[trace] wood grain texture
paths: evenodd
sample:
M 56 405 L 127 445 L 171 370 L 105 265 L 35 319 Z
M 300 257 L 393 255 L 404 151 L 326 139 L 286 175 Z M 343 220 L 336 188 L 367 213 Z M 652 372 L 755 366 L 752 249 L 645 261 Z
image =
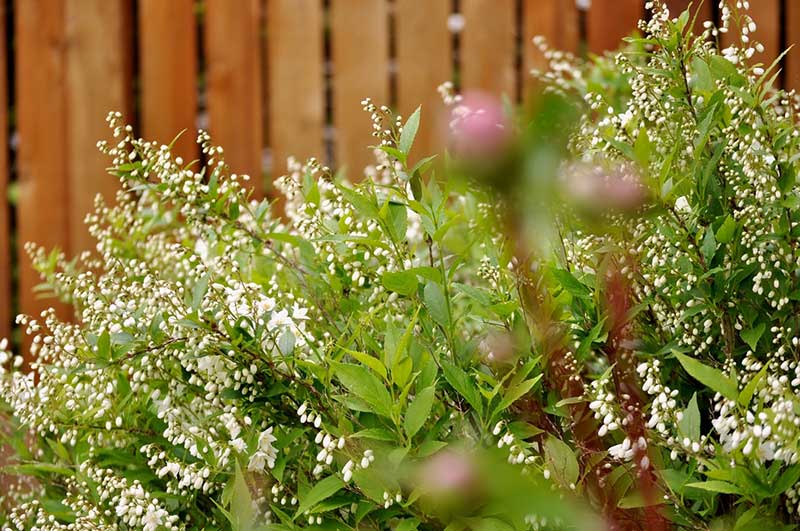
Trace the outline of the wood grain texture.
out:
M 260 42 L 261 4 L 259 0 L 243 0 L 234 2 L 227 0 L 206 0 L 205 32 L 207 71 L 207 93 L 209 117 L 209 129 L 214 143 L 223 147 L 226 161 L 234 173 L 250 175 L 256 195 L 263 196 L 262 154 L 263 150 L 261 63 L 262 59 Z
M 396 81 L 399 112 L 406 118 L 421 104 L 422 116 L 412 153 L 412 159 L 417 159 L 436 152 L 444 145 L 443 136 L 445 106 L 437 90 L 437 86 L 453 77 L 452 37 L 447 27 L 447 20 L 451 12 L 451 2 L 447 0 L 432 0 L 421 10 L 419 0 L 397 0 L 395 4 L 396 52 Z
M 462 35 L 460 55 L 461 77 L 461 85 L 464 90 L 479 89 L 499 95 L 507 94 L 512 100 L 516 100 L 516 49 L 515 0 L 462 0 L 461 7 L 464 18 L 464 27 Z
M 11 238 L 10 214 L 8 198 L 9 171 L 8 114 L 8 94 L 7 79 L 6 75 L 0 75 L 0 339 L 10 337 L 13 320 L 12 313 L 11 271 Z M 6 22 L 7 6 L 3 2 L 0 6 L 0 72 L 5 73 L 7 68 L 7 40 Z
M 623 43 L 621 39 L 636 30 L 638 21 L 644 16 L 644 2 L 640 0 L 592 0 L 591 6 L 587 14 L 586 20 L 587 42 L 589 51 L 599 54 L 608 51 L 618 49 Z
M 548 65 L 543 53 L 533 44 L 532 39 L 536 36 L 543 36 L 547 41 L 548 46 L 552 49 L 575 53 L 579 51 L 581 37 L 580 33 L 579 12 L 573 0 L 525 0 L 523 4 L 523 29 L 522 42 L 523 64 L 523 88 L 526 94 L 533 90 L 535 79 L 529 74 L 532 69 L 546 70 Z
M 132 42 L 130 38 L 131 10 L 128 0 L 66 0 L 67 62 L 67 152 L 69 183 L 69 211 L 70 249 L 73 254 L 93 249 L 95 244 L 83 222 L 87 213 L 94 210 L 94 198 L 99 192 L 108 201 L 113 201 L 119 186 L 118 180 L 105 172 L 111 161 L 96 149 L 97 140 L 112 138 L 105 119 L 108 111 L 120 111 L 127 120 L 131 120 L 133 95 L 131 62 Z
M 194 9 L 194 0 L 139 0 L 138 8 L 139 28 L 139 51 L 141 86 L 141 128 L 143 138 L 169 144 L 181 131 L 185 130 L 173 147 L 173 152 L 188 162 L 198 158 L 199 151 L 196 142 L 196 118 L 198 102 L 197 91 L 198 74 L 197 27 Z
M 335 162 L 338 167 L 347 166 L 350 179 L 357 180 L 361 178 L 363 167 L 376 162 L 367 146 L 375 145 L 369 117 L 363 110 L 360 102 L 369 96 L 378 105 L 389 104 L 389 62 L 388 5 L 386 0 L 331 0 L 330 24 L 333 67 L 333 118 L 335 130 Z
M 65 10 L 65 0 L 18 0 L 15 4 L 17 119 L 18 133 L 20 138 L 17 163 L 18 173 L 17 234 L 19 273 L 19 299 L 20 311 L 38 318 L 41 311 L 52 305 L 53 301 L 40 299 L 33 292 L 40 280 L 23 248 L 25 242 L 31 241 L 50 249 L 70 250 L 68 165 L 67 124 L 67 93 Z M 66 305 L 56 304 L 57 311 L 63 318 L 70 314 Z
M 267 80 L 269 130 L 272 158 L 272 177 L 285 174 L 287 157 L 293 156 L 302 161 L 312 156 L 325 161 L 324 144 L 323 140 L 325 120 L 325 96 L 323 62 L 323 8 L 320 0 L 268 0 L 266 17 L 267 29 Z

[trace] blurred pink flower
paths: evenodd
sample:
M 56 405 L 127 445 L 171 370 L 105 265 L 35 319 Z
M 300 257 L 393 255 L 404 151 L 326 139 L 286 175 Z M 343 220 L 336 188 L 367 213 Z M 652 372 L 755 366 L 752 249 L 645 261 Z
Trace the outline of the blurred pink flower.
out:
M 455 153 L 461 156 L 469 158 L 481 158 L 492 157 L 500 155 L 508 145 L 511 134 L 511 125 L 498 98 L 490 94 L 477 91 L 472 91 L 464 94 L 461 102 L 452 109 L 449 123 L 450 143 Z
M 475 483 L 475 466 L 472 460 L 465 454 L 449 450 L 444 450 L 434 455 L 423 464 L 420 470 L 420 479 L 422 488 L 432 494 L 443 495 L 466 491 Z
M 620 166 L 609 169 L 600 166 L 578 165 L 572 165 L 567 168 L 564 177 L 566 191 L 570 200 L 585 208 L 592 210 L 613 210 L 632 211 L 643 205 L 647 201 L 648 195 L 647 190 L 638 173 L 631 167 Z

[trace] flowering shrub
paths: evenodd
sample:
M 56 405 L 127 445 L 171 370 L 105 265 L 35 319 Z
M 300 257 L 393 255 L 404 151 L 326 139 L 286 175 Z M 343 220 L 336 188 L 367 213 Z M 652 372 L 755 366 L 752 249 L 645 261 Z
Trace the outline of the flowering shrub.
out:
M 514 118 L 483 96 L 444 94 L 453 107 L 454 159 L 420 158 L 412 149 L 420 111 L 405 120 L 365 99 L 377 140 L 377 163 L 355 187 L 313 159 L 276 181 L 282 209 L 249 199 L 244 177 L 229 173 L 221 149 L 199 134 L 206 165 L 185 164 L 164 146 L 134 138 L 117 113 L 109 116 L 115 143 L 101 144 L 123 186 L 114 205 L 99 204 L 87 219 L 98 248 L 74 259 L 30 248 L 48 288 L 75 306 L 75 322 L 60 321 L 52 311 L 17 321 L 32 338 L 31 371 L 0 342 L 0 394 L 11 415 L 13 456 L 0 520 L 7 529 L 421 529 L 543 529 L 792 528 L 800 499 L 798 368 L 798 272 L 797 97 L 773 88 L 775 69 L 752 64 L 755 26 L 742 3 L 721 6 L 723 25 L 692 36 L 689 12 L 672 19 L 661 2 L 651 2 L 651 17 L 624 53 L 585 64 L 541 44 L 552 64 L 533 114 Z M 716 37 L 740 28 L 741 43 L 718 52 Z

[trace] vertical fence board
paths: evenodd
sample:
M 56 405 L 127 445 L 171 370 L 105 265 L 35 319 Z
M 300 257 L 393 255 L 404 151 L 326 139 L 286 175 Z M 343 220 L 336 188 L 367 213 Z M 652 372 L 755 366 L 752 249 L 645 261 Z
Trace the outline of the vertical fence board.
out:
M 271 145 L 273 178 L 282 175 L 286 169 L 287 156 L 295 156 L 299 161 L 314 156 L 324 161 L 324 145 L 325 103 L 323 61 L 323 9 L 320 0 L 267 0 L 267 59 L 269 135 Z
M 346 165 L 351 180 L 358 180 L 365 165 L 374 164 L 374 157 L 366 146 L 377 144 L 373 136 L 369 117 L 361 108 L 360 101 L 369 96 L 377 105 L 389 104 L 389 66 L 388 3 L 384 0 L 374 0 L 367 2 L 356 0 L 331 0 L 331 28 L 333 69 L 333 116 L 336 133 L 335 144 L 335 161 L 338 166 Z
M 426 156 L 436 152 L 442 145 L 441 134 L 444 106 L 441 98 L 436 89 L 438 85 L 452 78 L 452 56 L 451 35 L 447 27 L 447 19 L 451 12 L 450 2 L 445 0 L 434 0 L 423 9 L 417 0 L 397 0 L 395 8 L 397 83 L 398 109 L 405 116 L 410 115 L 418 105 L 422 105 L 422 119 L 414 146 L 414 158 Z
M 547 41 L 548 46 L 552 49 L 575 53 L 579 52 L 580 38 L 579 12 L 574 2 L 565 2 L 561 0 L 525 0 L 523 7 L 523 29 L 522 42 L 523 64 L 523 87 L 527 94 L 534 86 L 534 79 L 530 74 L 532 69 L 547 70 L 547 61 L 539 49 L 532 43 L 532 39 L 537 36 L 543 36 Z
M 622 43 L 621 39 L 634 31 L 637 27 L 637 22 L 644 16 L 644 2 L 640 0 L 592 0 L 586 19 L 587 31 L 587 42 L 589 51 L 599 54 L 609 50 L 615 50 L 620 47 Z
M 196 25 L 194 13 L 194 0 L 139 0 L 139 47 L 141 86 L 141 122 L 143 138 L 167 144 L 172 141 L 181 131 L 186 130 L 175 143 L 173 151 L 187 162 L 198 158 L 198 147 L 196 143 L 197 81 L 198 71 Z
M 39 280 L 23 248 L 25 242 L 32 241 L 49 248 L 57 247 L 69 251 L 69 194 L 67 176 L 67 104 L 65 95 L 66 87 L 66 38 L 64 21 L 65 9 L 64 0 L 18 0 L 15 5 L 16 49 L 17 121 L 20 140 L 18 152 L 18 177 L 19 197 L 17 205 L 17 235 L 19 262 L 20 311 L 37 317 L 42 310 L 52 305 L 52 301 L 39 300 L 33 291 Z M 60 316 L 69 316 L 66 305 L 55 305 Z
M 462 79 L 461 85 L 465 89 L 481 89 L 498 95 L 506 93 L 513 101 L 516 97 L 516 47 L 515 24 L 515 0 L 462 0 L 462 10 L 465 22 L 460 52 L 460 60 Z
M 9 169 L 8 152 L 8 93 L 6 73 L 7 65 L 7 44 L 6 21 L 7 5 L 3 2 L 0 6 L 0 339 L 10 337 L 12 321 L 11 298 L 11 253 L 9 208 L 8 197 Z
M 791 89 L 800 90 L 800 2 L 789 0 L 786 4 L 785 20 L 783 22 L 786 26 L 787 46 L 795 45 L 785 57 L 785 76 L 786 88 Z
M 226 161 L 235 173 L 250 175 L 257 196 L 263 195 L 262 154 L 263 147 L 260 24 L 260 0 L 245 0 L 234 2 L 227 0 L 206 0 L 205 33 L 207 69 L 207 89 L 210 133 L 215 144 L 223 147 Z
M 757 30 L 754 35 L 755 39 L 764 45 L 764 53 L 754 55 L 754 60 L 764 64 L 765 68 L 770 66 L 775 61 L 782 51 L 781 34 L 781 24 L 785 22 L 781 20 L 781 0 L 759 0 L 751 3 L 750 13 L 757 26 Z M 789 0 L 787 4 L 796 4 L 798 0 Z
M 764 46 L 764 52 L 755 54 L 751 60 L 751 64 L 762 63 L 767 67 L 772 64 L 781 51 L 781 0 L 760 0 L 752 3 L 748 13 L 757 25 L 757 31 L 750 36 L 751 40 L 761 42 Z M 741 46 L 741 29 L 736 22 L 731 22 L 729 31 L 721 37 L 721 44 L 724 48 L 733 44 Z M 797 0 L 790 0 L 787 5 L 795 4 Z M 783 23 L 789 23 L 790 17 L 786 19 Z
M 94 248 L 94 242 L 83 222 L 85 215 L 94 209 L 94 198 L 99 193 L 112 202 L 118 186 L 117 179 L 107 174 L 106 169 L 110 163 L 109 158 L 96 149 L 97 140 L 112 138 L 104 118 L 109 111 L 121 111 L 127 120 L 131 119 L 132 90 L 131 61 L 132 53 L 130 35 L 127 31 L 130 26 L 130 5 L 127 0 L 66 0 L 67 48 L 67 129 L 69 192 L 69 209 L 70 249 L 73 254 Z

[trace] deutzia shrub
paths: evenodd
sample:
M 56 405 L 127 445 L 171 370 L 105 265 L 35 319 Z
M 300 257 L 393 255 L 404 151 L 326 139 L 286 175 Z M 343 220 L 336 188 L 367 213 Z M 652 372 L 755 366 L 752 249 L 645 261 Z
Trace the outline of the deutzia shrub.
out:
M 657 0 L 624 53 L 583 63 L 538 41 L 551 63 L 530 113 L 517 115 L 489 97 L 441 91 L 452 109 L 453 155 L 423 158 L 412 150 L 421 112 L 405 120 L 365 99 L 376 137 L 376 163 L 355 186 L 317 161 L 291 162 L 289 174 L 275 181 L 279 202 L 251 200 L 244 177 L 232 174 L 205 132 L 198 134 L 205 164 L 182 162 L 165 146 L 135 138 L 117 113 L 108 117 L 115 141 L 100 144 L 122 186 L 114 204 L 99 203 L 87 220 L 97 248 L 74 258 L 29 247 L 48 289 L 74 306 L 74 320 L 59 320 L 53 311 L 17 319 L 31 340 L 30 365 L 0 342 L 0 394 L 9 414 L 11 450 L 0 514 L 3 529 L 398 529 L 792 529 L 800 509 L 799 286 L 800 189 L 797 183 L 797 96 L 774 88 L 776 68 L 753 63 L 760 46 L 745 2 L 720 5 L 723 24 L 694 35 L 689 11 L 676 18 Z M 740 34 L 738 43 L 720 51 L 717 41 L 722 33 Z

